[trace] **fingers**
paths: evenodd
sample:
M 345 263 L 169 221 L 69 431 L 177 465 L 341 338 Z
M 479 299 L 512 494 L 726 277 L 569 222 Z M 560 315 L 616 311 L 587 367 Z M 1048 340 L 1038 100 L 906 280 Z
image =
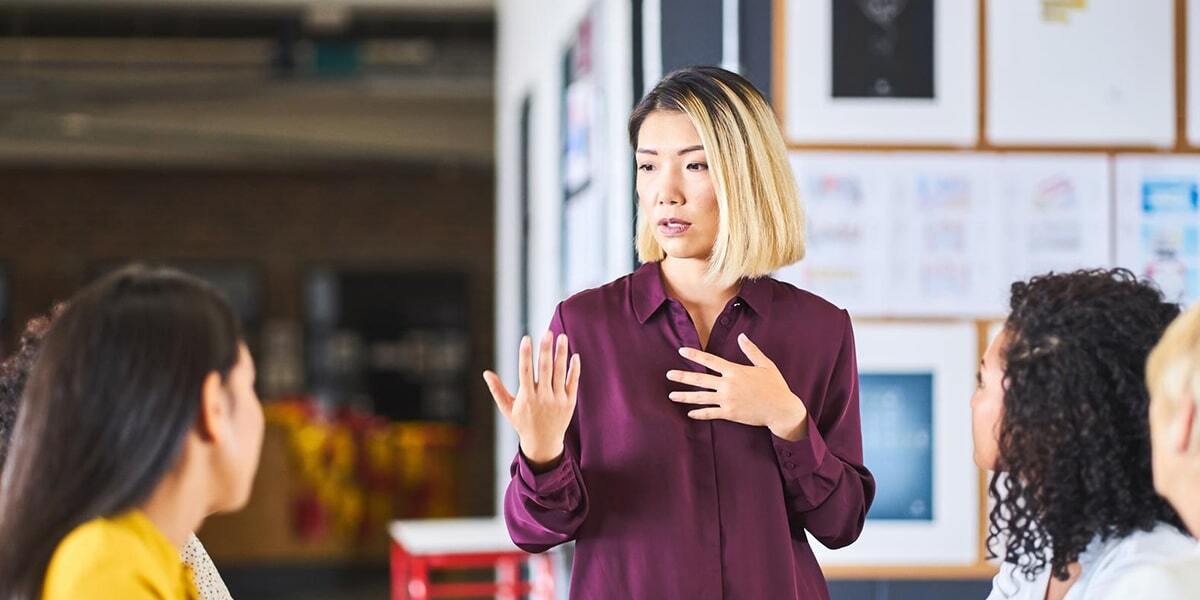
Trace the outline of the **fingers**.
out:
M 519 351 L 519 381 L 520 389 L 532 391 L 534 388 L 532 365 L 532 342 L 530 336 L 523 336 L 521 340 Z
M 746 334 L 743 333 L 738 336 L 738 343 L 743 352 L 754 366 L 772 366 L 774 363 L 750 340 Z
M 560 334 L 557 339 L 554 355 L 554 365 L 552 379 L 553 384 L 552 388 L 556 396 L 560 396 L 565 393 L 568 361 L 568 340 L 566 334 Z
M 669 395 L 670 400 L 678 403 L 699 405 L 716 406 L 721 405 L 717 394 L 710 392 L 671 392 Z
M 680 355 L 689 360 L 699 364 L 719 373 L 724 374 L 731 370 L 732 367 L 739 366 L 717 356 L 691 348 L 679 348 Z
M 489 370 L 484 372 L 483 377 L 490 392 L 499 409 L 506 419 L 510 419 L 514 399 L 503 384 L 498 375 Z
M 695 420 L 714 420 L 724 418 L 723 408 L 713 407 L 715 408 L 706 408 L 693 410 L 688 413 L 688 417 Z
M 568 399 L 574 406 L 579 385 L 581 369 L 581 360 L 579 354 L 576 354 L 571 357 L 570 366 L 567 378 L 566 391 Z
M 666 375 L 667 379 L 677 382 L 696 387 L 712 390 L 717 390 L 722 381 L 721 377 L 716 376 L 709 374 L 689 371 L 673 370 L 669 370 Z
M 552 344 L 553 340 L 551 331 L 547 331 L 544 335 L 540 343 L 538 354 L 538 375 L 536 383 L 539 385 L 546 385 L 547 390 L 552 389 L 551 384 L 553 363 Z

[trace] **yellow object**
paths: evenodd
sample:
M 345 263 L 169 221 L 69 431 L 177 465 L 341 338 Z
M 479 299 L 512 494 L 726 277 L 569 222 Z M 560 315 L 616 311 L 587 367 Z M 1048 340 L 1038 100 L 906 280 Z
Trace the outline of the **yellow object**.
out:
M 183 563 L 180 552 L 142 512 L 134 510 L 116 517 L 94 519 L 77 527 L 60 542 L 49 563 L 44 581 L 42 600 L 95 600 L 117 598 L 132 600 L 195 600 L 199 597 L 190 571 Z
M 1042 19 L 1047 22 L 1068 23 L 1071 11 L 1080 11 L 1087 8 L 1087 0 L 1042 0 Z

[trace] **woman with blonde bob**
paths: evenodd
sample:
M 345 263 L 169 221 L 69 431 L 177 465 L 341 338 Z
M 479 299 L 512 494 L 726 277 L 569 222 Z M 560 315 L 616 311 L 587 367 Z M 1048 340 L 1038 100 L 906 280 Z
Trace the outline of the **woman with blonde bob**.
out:
M 801 598 L 828 599 L 827 586 L 809 545 L 811 537 L 834 549 L 857 539 L 874 492 L 874 480 L 863 465 L 854 341 L 848 313 L 813 295 L 770 278 L 769 273 L 804 257 L 804 217 L 774 113 L 759 92 L 737 74 L 708 66 L 672 72 L 643 98 L 630 117 L 629 132 L 637 160 L 638 252 L 643 264 L 636 271 L 602 287 L 577 294 L 558 305 L 535 362 L 530 338 L 523 338 L 518 354 L 520 382 L 514 396 L 492 371 L 483 375 L 496 402 L 521 439 L 504 507 L 512 540 L 524 549 L 538 553 L 570 540 L 577 541 L 571 598 Z
M 1154 487 L 1157 492 L 1171 504 L 1193 536 L 1200 536 L 1200 422 L 1197 418 L 1200 409 L 1200 304 L 1196 304 L 1176 319 L 1168 328 L 1147 359 L 1146 376 L 1150 397 L 1149 422 Z M 1200 545 L 1189 555 L 1144 565 L 1134 570 L 1117 584 L 1109 596 L 1111 600 L 1126 598 L 1153 598 L 1157 600 L 1181 600 L 1195 598 L 1200 587 Z

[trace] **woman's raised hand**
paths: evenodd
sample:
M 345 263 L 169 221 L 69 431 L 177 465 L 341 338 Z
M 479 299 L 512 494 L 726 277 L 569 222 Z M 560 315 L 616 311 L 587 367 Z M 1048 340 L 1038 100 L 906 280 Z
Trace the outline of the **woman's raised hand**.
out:
M 551 332 L 547 331 L 540 343 L 535 380 L 535 374 L 531 339 L 527 336 L 522 338 L 519 351 L 519 387 L 515 396 L 509 393 L 497 374 L 490 370 L 484 372 L 484 379 L 500 411 L 516 431 L 520 439 L 521 451 L 530 462 L 539 467 L 553 466 L 562 456 L 565 434 L 574 412 L 580 375 L 580 358 L 577 353 L 568 359 L 568 340 L 566 335 L 559 335 L 555 347 Z

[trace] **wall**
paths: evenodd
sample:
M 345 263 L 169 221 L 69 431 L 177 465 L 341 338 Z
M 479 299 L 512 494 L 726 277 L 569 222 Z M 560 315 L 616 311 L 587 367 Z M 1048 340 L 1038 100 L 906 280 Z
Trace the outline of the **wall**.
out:
M 496 363 L 499 375 L 510 385 L 516 385 L 516 352 L 521 334 L 542 332 L 549 323 L 555 304 L 562 299 L 558 279 L 562 195 L 559 184 L 562 58 L 580 20 L 593 4 L 584 0 L 539 1 L 521 0 L 498 3 L 497 111 L 496 266 Z M 607 185 L 614 191 L 606 206 L 612 224 L 629 224 L 632 218 L 632 155 L 622 131 L 633 101 L 631 70 L 632 59 L 631 3 L 605 1 L 599 4 L 606 31 L 602 43 L 607 76 L 604 83 L 610 104 L 607 111 Z M 519 332 L 519 312 L 521 187 L 518 156 L 521 104 L 528 95 L 530 102 L 530 219 L 529 314 L 530 332 Z M 605 269 L 612 279 L 628 271 L 633 261 L 631 227 L 610 226 Z M 496 481 L 507 482 L 509 464 L 516 451 L 516 438 L 508 424 L 500 417 L 496 421 Z M 497 486 L 497 511 L 503 491 L 503 485 Z
M 473 374 L 492 364 L 494 215 L 491 200 L 493 176 L 489 169 L 391 165 L 347 170 L 189 169 L 163 170 L 51 168 L 0 168 L 0 263 L 8 270 L 13 321 L 16 325 L 74 292 L 99 262 L 137 258 L 153 260 L 238 260 L 257 265 L 263 278 L 263 313 L 266 318 L 303 320 L 303 282 L 309 268 L 319 265 L 458 270 L 469 274 Z M 469 514 L 490 514 L 492 507 L 492 404 L 482 383 L 470 381 L 470 419 L 462 470 L 463 508 Z

